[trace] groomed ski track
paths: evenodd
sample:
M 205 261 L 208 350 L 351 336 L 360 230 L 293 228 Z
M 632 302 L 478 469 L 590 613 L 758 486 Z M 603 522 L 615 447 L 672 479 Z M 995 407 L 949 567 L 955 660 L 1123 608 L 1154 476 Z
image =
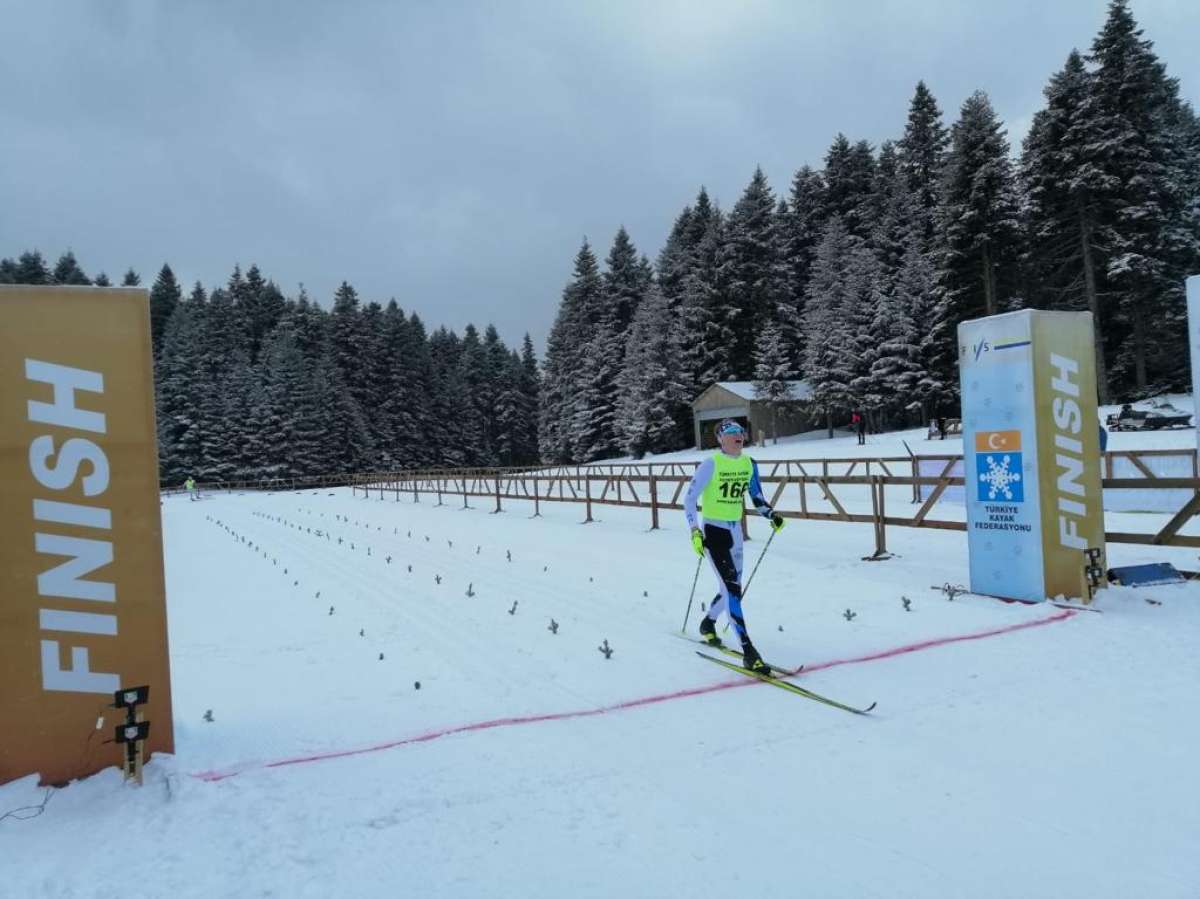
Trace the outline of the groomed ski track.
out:
M 509 504 L 497 515 L 490 504 L 366 499 L 337 491 L 165 498 L 163 508 L 177 755 L 152 759 L 144 789 L 125 788 L 112 768 L 54 794 L 38 818 L 0 822 L 6 891 L 32 899 L 112 895 L 114 833 L 147 860 L 138 868 L 154 895 L 334 897 L 671 897 L 754 892 L 856 897 L 1194 897 L 1200 824 L 1199 726 L 1190 714 L 1200 677 L 1200 584 L 1105 592 L 1096 615 L 961 595 L 950 601 L 932 585 L 968 581 L 964 535 L 890 528 L 891 561 L 861 562 L 871 543 L 870 525 L 789 522 L 762 563 L 745 609 L 764 658 L 807 667 L 798 682 L 845 701 L 880 703 L 869 718 L 846 714 L 710 666 L 677 638 L 695 565 L 683 524 L 664 514 L 662 530 L 648 532 L 645 511 L 596 507 L 596 523 L 584 525 L 580 506 Z M 41 802 L 45 791 L 29 778 L 0 787 L 0 812 Z M 1114 546 L 1111 565 L 1144 562 L 1151 548 Z M 37 864 L 50 846 L 71 846 L 71 864 Z M 702 579 L 689 628 L 714 587 Z M 752 525 L 751 560 L 767 532 Z
M 253 766 L 235 766 L 222 770 L 200 772 L 190 775 L 202 780 L 215 782 L 258 768 L 277 768 L 377 752 L 430 741 L 454 734 L 478 732 L 498 728 L 567 720 L 635 709 L 670 701 L 690 698 L 720 691 L 763 685 L 752 680 L 737 679 L 706 686 L 632 699 L 604 707 L 511 718 L 501 718 L 441 729 L 376 745 L 263 762 Z M 805 675 L 839 666 L 876 661 L 956 643 L 984 639 L 1068 620 L 1077 613 L 1072 610 L 1064 610 L 1040 619 L 981 632 L 940 638 L 888 649 L 855 658 L 833 660 L 805 666 Z

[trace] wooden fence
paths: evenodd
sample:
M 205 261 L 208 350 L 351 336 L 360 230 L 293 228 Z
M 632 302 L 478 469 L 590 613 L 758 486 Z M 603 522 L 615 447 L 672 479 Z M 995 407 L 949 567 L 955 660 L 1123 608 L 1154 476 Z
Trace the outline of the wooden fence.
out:
M 949 487 L 964 485 L 963 477 L 950 474 L 961 455 L 843 459 L 759 460 L 760 477 L 767 500 L 787 519 L 871 523 L 874 537 L 873 559 L 887 557 L 886 528 L 890 526 L 966 531 L 965 519 L 932 517 L 936 504 Z M 537 517 L 543 503 L 567 502 L 585 505 L 585 522 L 592 522 L 595 505 L 647 509 L 652 530 L 659 527 L 662 512 L 682 510 L 682 496 L 696 464 L 692 462 L 558 466 L 536 469 L 491 469 L 441 470 L 355 476 L 347 484 L 367 498 L 436 497 L 436 505 L 445 505 L 448 498 L 461 498 L 463 507 L 473 498 L 495 502 L 494 512 L 501 512 L 505 501 L 531 502 Z M 1200 510 L 1200 479 L 1195 474 L 1195 451 L 1108 452 L 1104 461 L 1103 489 L 1185 489 L 1191 497 L 1157 532 L 1107 531 L 1107 542 L 1200 548 L 1200 537 L 1180 535 L 1180 531 Z M 1144 462 L 1149 456 L 1191 454 L 1192 478 L 1155 476 Z M 1114 456 L 1129 458 L 1145 477 L 1111 477 Z M 938 476 L 918 475 L 918 461 L 941 463 Z M 897 505 L 919 506 L 910 514 L 897 514 Z M 931 488 L 922 501 L 921 486 Z

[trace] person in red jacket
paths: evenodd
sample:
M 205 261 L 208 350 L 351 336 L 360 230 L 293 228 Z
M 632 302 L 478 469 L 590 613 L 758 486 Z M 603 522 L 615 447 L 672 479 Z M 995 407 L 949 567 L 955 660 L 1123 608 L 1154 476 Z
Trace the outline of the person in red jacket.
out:
M 865 445 L 865 437 L 866 425 L 865 418 L 856 410 L 852 415 L 852 423 L 857 434 L 858 438 L 858 445 Z

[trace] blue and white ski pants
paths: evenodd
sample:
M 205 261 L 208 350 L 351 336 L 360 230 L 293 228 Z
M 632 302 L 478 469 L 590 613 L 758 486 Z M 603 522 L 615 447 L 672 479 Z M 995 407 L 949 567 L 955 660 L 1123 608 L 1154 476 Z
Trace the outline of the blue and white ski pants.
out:
M 742 647 L 750 643 L 741 607 L 743 560 L 743 533 L 740 521 L 705 520 L 703 531 L 706 550 L 712 567 L 718 578 L 719 592 L 714 598 L 706 615 L 715 622 L 722 613 L 728 613 Z

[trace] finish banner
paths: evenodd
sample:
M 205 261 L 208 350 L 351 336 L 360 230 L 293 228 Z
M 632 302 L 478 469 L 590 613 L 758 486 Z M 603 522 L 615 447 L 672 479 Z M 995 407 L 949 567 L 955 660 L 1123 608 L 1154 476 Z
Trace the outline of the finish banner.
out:
M 145 752 L 173 752 L 173 742 L 148 296 L 144 289 L 0 286 L 0 484 L 0 752 L 0 783 L 38 772 L 44 784 L 58 784 L 122 763 L 122 747 L 110 740 L 124 713 L 108 707 L 117 689 L 149 685 L 149 701 L 141 710 L 151 726 Z
M 1058 596 L 1090 600 L 1085 571 L 1087 548 L 1100 548 L 1103 567 L 1104 533 L 1092 321 L 1090 313 L 1023 311 L 962 323 L 958 329 L 969 555 L 972 592 L 1037 602 Z

